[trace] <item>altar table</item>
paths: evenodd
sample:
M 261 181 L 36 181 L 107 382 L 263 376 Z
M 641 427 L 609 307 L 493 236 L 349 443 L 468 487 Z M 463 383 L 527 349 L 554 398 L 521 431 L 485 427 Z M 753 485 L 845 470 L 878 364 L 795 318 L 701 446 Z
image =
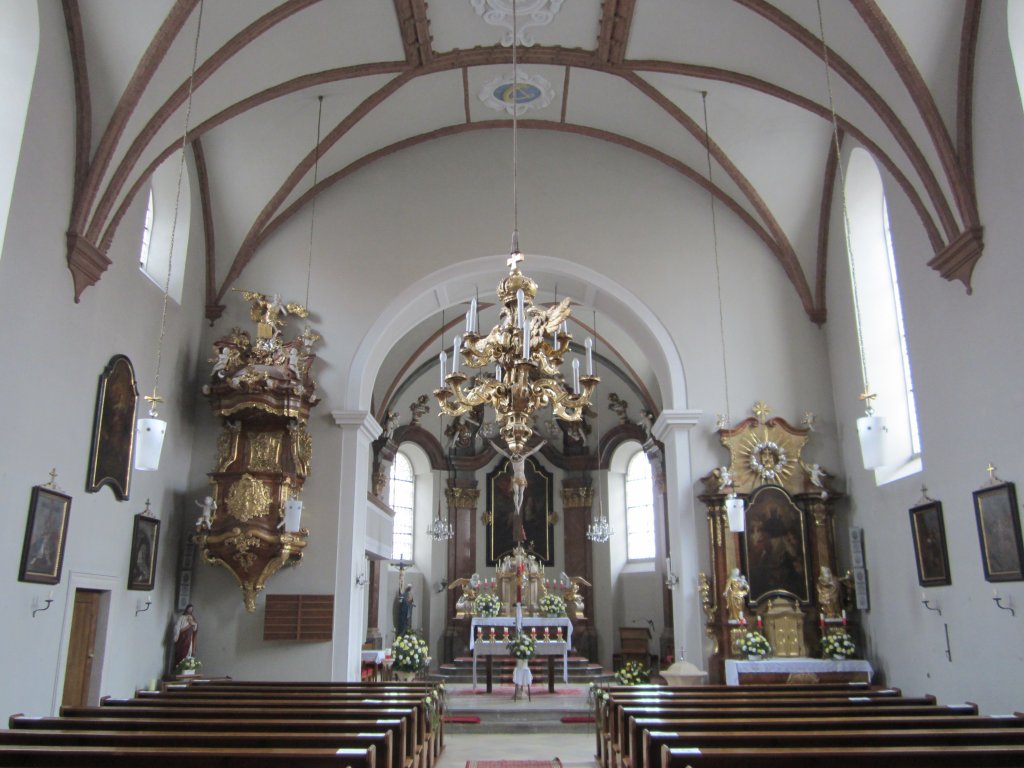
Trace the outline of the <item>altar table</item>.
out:
M 744 682 L 762 682 L 759 677 L 765 682 L 799 682 L 810 681 L 833 682 L 871 682 L 873 670 L 869 662 L 865 660 L 846 659 L 842 660 L 830 659 L 815 659 L 803 657 L 773 658 L 762 660 L 746 660 L 730 659 L 725 661 L 725 680 L 728 685 L 740 685 Z M 770 676 L 778 679 L 766 679 Z
M 563 682 L 568 684 L 568 652 L 571 647 L 572 627 L 571 621 L 565 617 L 554 618 L 534 617 L 474 617 L 471 621 L 469 646 L 473 653 L 473 686 L 475 691 L 477 683 L 477 658 L 483 656 L 486 660 L 486 690 L 489 694 L 492 690 L 492 656 L 509 656 L 503 636 L 503 628 L 515 629 L 517 620 L 522 628 L 537 627 L 542 629 L 548 626 L 550 640 L 545 641 L 542 634 L 537 636 L 535 655 L 548 657 L 548 691 L 554 693 L 554 662 L 556 656 L 561 655 L 563 663 Z M 484 628 L 482 642 L 476 643 L 476 630 L 478 626 Z M 556 631 L 560 627 L 563 632 L 563 640 L 558 642 Z M 490 627 L 495 627 L 495 641 L 490 640 Z

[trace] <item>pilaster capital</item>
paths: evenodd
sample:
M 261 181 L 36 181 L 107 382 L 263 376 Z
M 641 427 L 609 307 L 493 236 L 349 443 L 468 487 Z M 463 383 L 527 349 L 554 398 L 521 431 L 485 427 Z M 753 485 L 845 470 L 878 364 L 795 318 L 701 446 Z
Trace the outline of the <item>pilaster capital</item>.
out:
M 561 488 L 562 509 L 581 508 L 586 508 L 588 509 L 592 507 L 594 491 L 592 486 L 570 486 Z
M 664 442 L 669 436 L 678 431 L 688 431 L 699 424 L 703 411 L 699 410 L 665 410 L 660 413 L 651 429 L 651 434 L 657 439 Z
M 478 488 L 458 487 L 447 487 L 445 490 L 445 495 L 449 509 L 475 509 L 478 501 L 480 492 Z
M 345 430 L 358 430 L 370 443 L 382 434 L 383 430 L 381 426 L 375 419 L 369 411 L 357 410 L 333 411 L 331 414 L 336 425 Z

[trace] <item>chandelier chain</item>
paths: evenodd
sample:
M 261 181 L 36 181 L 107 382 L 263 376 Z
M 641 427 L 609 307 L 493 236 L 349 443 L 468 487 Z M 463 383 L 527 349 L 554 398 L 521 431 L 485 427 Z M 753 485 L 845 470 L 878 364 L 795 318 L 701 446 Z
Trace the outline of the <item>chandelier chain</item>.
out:
M 725 421 L 727 425 L 731 425 L 729 385 L 724 325 L 724 312 L 722 295 L 715 198 L 712 171 L 712 163 L 710 147 L 711 140 L 710 136 L 707 103 L 708 91 L 701 91 L 702 97 L 706 156 L 713 240 L 714 259 L 720 330 L 720 336 L 725 396 Z
M 319 103 L 318 108 L 316 139 L 314 154 L 313 181 L 312 186 L 313 198 L 311 202 L 311 209 L 306 287 L 304 307 L 309 310 L 309 302 L 314 241 L 314 232 L 317 196 L 316 189 L 318 181 L 318 170 L 320 155 L 320 151 L 322 116 L 324 96 L 319 94 L 318 99 Z M 306 326 L 308 329 L 308 313 L 306 319 Z
M 193 101 L 194 80 L 198 59 L 199 42 L 204 5 L 203 0 L 199 4 L 191 70 L 188 82 L 188 90 L 183 131 L 181 140 L 180 157 L 176 186 L 175 203 L 169 240 L 169 246 L 166 278 L 164 288 L 156 361 L 153 396 L 150 407 L 150 412 L 154 417 L 158 399 L 158 391 L 162 361 L 162 351 L 166 330 L 166 320 L 173 261 L 174 245 L 180 207 L 181 187 L 185 164 L 185 153 L 187 146 L 188 132 Z
M 516 254 L 519 250 L 518 237 L 518 193 L 517 189 L 518 169 L 518 80 L 517 57 L 517 7 L 516 0 L 512 0 L 512 24 L 513 28 L 512 47 L 512 59 L 513 71 L 511 100 L 512 104 L 513 138 L 513 236 L 511 248 L 511 252 Z
M 850 224 L 846 193 L 846 178 L 841 156 L 838 119 L 835 107 L 831 76 L 831 66 L 829 56 L 829 47 L 826 39 L 821 0 L 816 0 L 817 11 L 825 72 L 829 107 L 837 166 L 840 178 L 842 211 L 844 227 L 844 236 L 851 277 L 857 341 L 865 396 L 870 393 L 870 388 L 865 356 L 861 321 L 860 302 L 857 287 L 856 263 L 851 246 Z M 865 400 L 869 414 L 872 410 L 870 398 Z

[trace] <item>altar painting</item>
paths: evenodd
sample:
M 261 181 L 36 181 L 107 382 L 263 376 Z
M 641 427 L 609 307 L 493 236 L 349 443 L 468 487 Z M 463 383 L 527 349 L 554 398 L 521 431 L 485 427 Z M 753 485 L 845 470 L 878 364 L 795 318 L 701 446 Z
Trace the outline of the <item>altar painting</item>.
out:
M 809 602 L 808 561 L 804 515 L 785 491 L 778 487 L 768 486 L 756 491 L 746 511 L 746 527 L 743 550 L 745 570 L 750 586 L 750 598 L 755 602 L 772 593 L 785 592 L 795 596 L 802 602 Z
M 527 457 L 524 468 L 527 484 L 523 498 L 521 513 L 522 519 L 520 532 L 524 540 L 524 549 L 533 554 L 546 566 L 554 566 L 553 526 L 549 522 L 553 496 L 553 477 L 531 457 Z M 515 547 L 518 523 L 513 500 L 512 471 L 509 460 L 505 458 L 487 477 L 487 566 L 495 566 L 499 559 L 511 553 Z

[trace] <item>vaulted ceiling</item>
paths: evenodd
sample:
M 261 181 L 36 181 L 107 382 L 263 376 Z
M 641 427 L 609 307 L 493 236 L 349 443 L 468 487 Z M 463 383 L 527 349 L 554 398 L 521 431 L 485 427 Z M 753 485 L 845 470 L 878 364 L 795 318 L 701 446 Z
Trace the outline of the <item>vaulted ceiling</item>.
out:
M 811 321 L 825 321 L 824 248 L 836 166 L 830 93 L 840 134 L 866 146 L 910 201 L 932 246 L 929 264 L 943 276 L 970 285 L 970 273 L 981 252 L 981 232 L 973 188 L 971 130 L 973 65 L 981 0 L 820 0 L 792 0 L 518 0 L 519 62 L 529 88 L 520 127 L 597 138 L 649 156 L 712 192 L 771 250 Z M 222 299 L 269 236 L 319 193 L 376 160 L 439 137 L 510 127 L 501 81 L 511 77 L 511 0 L 126 0 L 63 0 L 78 108 L 76 182 L 68 255 L 77 295 L 103 276 L 111 241 L 131 202 L 157 166 L 180 146 L 186 111 L 203 207 L 207 257 L 207 316 L 219 317 Z M 311 121 L 317 95 L 323 95 L 322 141 L 316 151 Z M 194 53 L 197 61 L 190 105 L 189 88 Z M 711 141 L 705 135 L 705 103 Z

